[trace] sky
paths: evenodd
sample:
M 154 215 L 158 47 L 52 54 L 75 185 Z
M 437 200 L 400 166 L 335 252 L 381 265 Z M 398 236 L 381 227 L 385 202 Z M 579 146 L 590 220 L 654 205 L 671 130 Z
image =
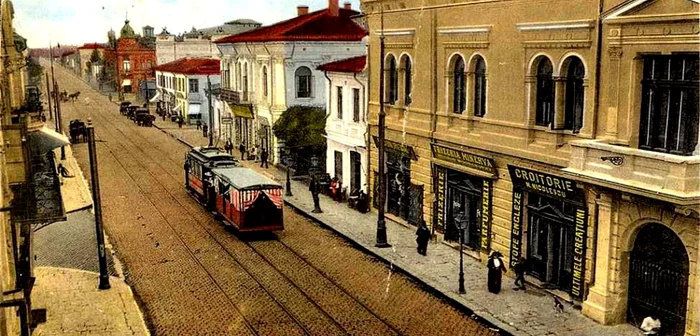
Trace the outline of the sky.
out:
M 14 0 L 15 17 L 14 24 L 16 32 L 26 38 L 30 48 L 40 48 L 59 43 L 63 45 L 80 45 L 93 42 L 104 43 L 107 39 L 107 32 L 112 28 L 118 34 L 127 16 L 133 29 L 138 33 L 142 32 L 142 27 L 148 25 L 153 27 L 157 35 L 165 26 L 170 33 L 176 34 L 191 30 L 192 27 L 201 28 L 216 26 L 235 19 L 246 18 L 252 19 L 267 25 L 296 16 L 297 5 L 308 5 L 310 11 L 326 8 L 329 0 L 102 0 Z M 359 9 L 359 0 L 349 0 L 355 10 Z M 338 0 L 341 7 L 346 0 Z

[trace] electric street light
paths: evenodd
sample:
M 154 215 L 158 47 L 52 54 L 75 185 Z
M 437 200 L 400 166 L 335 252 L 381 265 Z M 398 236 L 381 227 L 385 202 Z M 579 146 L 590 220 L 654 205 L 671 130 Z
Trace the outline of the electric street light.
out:
M 103 223 L 99 182 L 97 162 L 97 152 L 96 150 L 94 130 L 91 118 L 88 118 L 87 126 L 88 150 L 92 183 L 91 183 L 95 217 L 96 233 L 98 251 L 99 267 L 99 289 L 110 289 L 109 276 L 107 266 L 103 227 Z
M 464 213 L 460 213 L 454 217 L 454 224 L 459 231 L 459 244 L 460 262 L 459 281 L 459 285 L 458 294 L 465 294 L 466 292 L 464 283 L 463 260 L 463 243 L 464 233 L 467 226 L 468 221 L 467 217 Z
M 291 161 L 288 156 L 286 167 L 286 185 L 285 196 L 293 196 L 291 189 L 290 173 L 291 165 Z
M 379 184 L 378 215 L 376 239 L 375 247 L 384 248 L 392 246 L 387 241 L 386 223 L 384 217 L 386 198 L 385 153 L 385 118 L 386 116 L 384 108 L 384 64 L 385 44 L 383 18 L 383 6 L 381 6 L 380 18 L 381 22 L 380 49 L 380 65 L 379 96 L 379 103 L 378 138 L 378 157 L 379 155 L 378 172 Z

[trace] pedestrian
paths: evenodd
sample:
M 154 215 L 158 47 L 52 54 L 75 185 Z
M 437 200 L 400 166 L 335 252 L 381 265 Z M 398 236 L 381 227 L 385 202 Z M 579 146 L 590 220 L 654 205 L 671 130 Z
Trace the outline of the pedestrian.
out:
M 500 293 L 502 278 L 502 272 L 508 272 L 502 260 L 502 255 L 499 251 L 495 251 L 491 253 L 491 254 L 487 263 L 488 271 L 488 288 L 489 292 L 496 294 Z
M 514 266 L 513 268 L 515 272 L 516 277 L 514 283 L 515 287 L 512 289 L 517 290 L 526 290 L 524 276 L 526 268 L 526 260 L 524 257 L 520 257 L 517 262 Z
M 165 121 L 166 117 L 166 115 L 164 112 L 160 115 L 162 116 L 162 120 Z
M 241 154 L 241 160 L 243 161 L 245 160 L 246 146 L 242 143 L 240 143 L 239 148 L 238 148 Z
M 205 122 L 202 126 L 202 130 L 203 136 L 204 137 L 206 138 L 208 135 L 208 126 Z
M 261 166 L 259 167 L 269 168 L 268 165 L 268 153 L 266 149 L 263 149 L 260 156 L 261 158 Z
M 314 203 L 314 209 L 311 211 L 314 213 L 320 213 L 323 211 L 320 209 L 319 188 L 319 184 L 317 180 L 316 175 L 312 175 L 311 181 L 309 186 L 309 190 L 312 194 L 313 201 Z M 263 152 L 264 154 L 264 149 Z
M 652 314 L 644 319 L 640 327 L 644 335 L 659 335 L 661 331 L 661 322 L 656 314 Z
M 417 248 L 417 252 L 423 256 L 427 255 L 427 246 L 430 239 L 431 235 L 430 231 L 425 221 L 422 219 L 418 226 L 416 233 L 417 236 L 416 241 L 418 245 Z
M 254 146 L 251 151 L 249 159 L 250 159 L 251 156 L 253 158 L 251 159 L 255 162 L 257 162 L 257 151 L 258 153 L 257 147 Z
M 182 117 L 180 115 L 177 119 L 177 121 L 179 128 L 183 128 L 182 127 L 184 121 Z
M 200 121 L 199 118 L 196 122 L 196 129 L 199 130 L 202 125 L 201 119 Z
M 224 147 L 227 153 L 231 155 L 232 154 L 233 144 L 232 144 L 230 139 L 228 139 Z

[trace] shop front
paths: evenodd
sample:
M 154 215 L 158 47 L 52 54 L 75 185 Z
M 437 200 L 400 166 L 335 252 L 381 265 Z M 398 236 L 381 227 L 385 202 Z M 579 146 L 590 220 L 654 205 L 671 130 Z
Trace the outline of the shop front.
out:
M 460 242 L 460 232 L 457 221 L 462 220 L 466 221 L 466 227 L 462 232 L 462 241 L 464 245 L 472 250 L 488 253 L 490 246 L 491 194 L 492 182 L 497 176 L 495 163 L 493 159 L 432 143 L 431 148 L 433 156 L 433 176 L 436 199 L 434 205 L 434 226 L 437 231 L 443 233 L 445 241 L 452 242 Z
M 508 165 L 510 176 L 513 183 L 512 208 L 512 222 L 510 256 L 510 264 L 512 268 L 520 257 L 526 257 L 528 261 L 528 274 L 539 280 L 544 284 L 569 293 L 574 300 L 583 301 L 584 293 L 587 228 L 587 211 L 583 190 L 572 180 L 516 166 Z M 523 232 L 527 232 L 524 238 Z
M 423 185 L 416 185 L 411 182 L 411 165 L 412 161 L 416 161 L 417 157 L 413 148 L 394 141 L 385 140 L 387 189 L 386 208 L 387 213 L 407 221 L 410 224 L 416 225 L 423 219 Z M 374 183 L 374 195 L 378 195 L 379 180 L 377 172 L 375 170 Z M 378 197 L 374 197 L 374 206 L 378 209 Z M 378 139 L 375 135 L 374 140 L 376 146 L 378 143 Z

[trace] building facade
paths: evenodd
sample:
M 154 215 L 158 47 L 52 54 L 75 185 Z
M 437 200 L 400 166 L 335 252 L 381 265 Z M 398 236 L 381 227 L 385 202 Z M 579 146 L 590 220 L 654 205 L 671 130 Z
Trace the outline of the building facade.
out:
M 367 194 L 368 167 L 368 156 L 367 149 L 368 145 L 366 116 L 367 88 L 366 55 L 356 57 L 324 64 L 318 67 L 327 79 L 328 90 L 326 108 L 327 113 L 326 124 L 327 143 L 326 164 L 326 172 L 334 177 L 338 177 L 349 194 L 355 190 L 361 190 Z
M 112 85 L 116 86 L 120 97 L 127 100 L 132 100 L 136 98 L 139 88 L 141 87 L 140 82 L 149 80 L 154 78 L 153 66 L 156 64 L 155 47 L 155 38 L 152 27 L 148 26 L 143 27 L 143 36 L 137 35 L 126 20 L 124 25 L 121 30 L 119 38 L 117 40 L 115 33 L 111 31 L 108 34 L 108 48 L 104 51 L 105 61 L 105 72 L 110 73 Z
M 685 0 L 623 1 L 456 2 L 434 1 L 428 6 L 419 1 L 366 1 L 361 1 L 371 30 L 369 51 L 370 89 L 369 108 L 371 135 L 376 137 L 380 94 L 385 102 L 386 116 L 387 204 L 388 219 L 414 224 L 425 218 L 441 241 L 457 245 L 461 234 L 469 255 L 484 262 L 491 251 L 501 251 L 512 265 L 522 256 L 529 260 L 528 280 L 583 308 L 584 314 L 604 324 L 632 323 L 638 326 L 644 317 L 657 312 L 671 335 L 696 335 L 698 331 L 698 299 L 697 254 L 699 246 L 700 160 L 698 149 L 698 2 Z M 381 61 L 384 65 L 384 92 L 378 92 Z M 371 170 L 377 172 L 377 150 L 370 154 Z M 457 230 L 455 220 L 465 220 L 466 230 Z M 386 51 L 380 56 L 380 35 L 384 36 Z M 376 191 L 378 180 L 374 172 L 370 180 Z M 664 283 L 653 280 L 664 276 Z
M 170 33 L 164 28 L 162 32 L 156 36 L 156 57 L 158 65 L 169 63 L 179 59 L 188 57 L 193 58 L 218 58 L 219 51 L 213 41 L 217 39 L 236 34 L 261 27 L 261 23 L 248 19 L 240 19 L 231 21 L 218 26 L 200 29 L 193 28 L 190 32 L 178 36 Z
M 167 113 L 182 116 L 188 124 L 194 124 L 199 120 L 204 124 L 211 125 L 209 101 L 206 90 L 209 84 L 216 85 L 220 83 L 220 61 L 216 59 L 183 58 L 179 60 L 161 65 L 155 67 L 157 94 L 153 99 L 162 102 Z
M 219 96 L 222 118 L 233 121 L 232 134 L 225 135 L 237 144 L 243 143 L 248 149 L 255 147 L 260 151 L 266 150 L 272 163 L 279 163 L 280 145 L 271 129 L 275 122 L 288 107 L 298 105 L 326 107 L 326 88 L 324 74 L 316 69 L 320 64 L 364 54 L 365 50 L 365 30 L 354 22 L 351 16 L 359 14 L 347 5 L 339 9 L 337 0 L 329 0 L 329 8 L 309 13 L 307 6 L 299 6 L 297 17 L 268 26 L 214 41 L 222 54 L 222 84 Z
M 79 56 L 79 75 L 87 81 L 96 82 L 103 70 L 105 45 L 96 43 L 87 43 L 77 49 Z

